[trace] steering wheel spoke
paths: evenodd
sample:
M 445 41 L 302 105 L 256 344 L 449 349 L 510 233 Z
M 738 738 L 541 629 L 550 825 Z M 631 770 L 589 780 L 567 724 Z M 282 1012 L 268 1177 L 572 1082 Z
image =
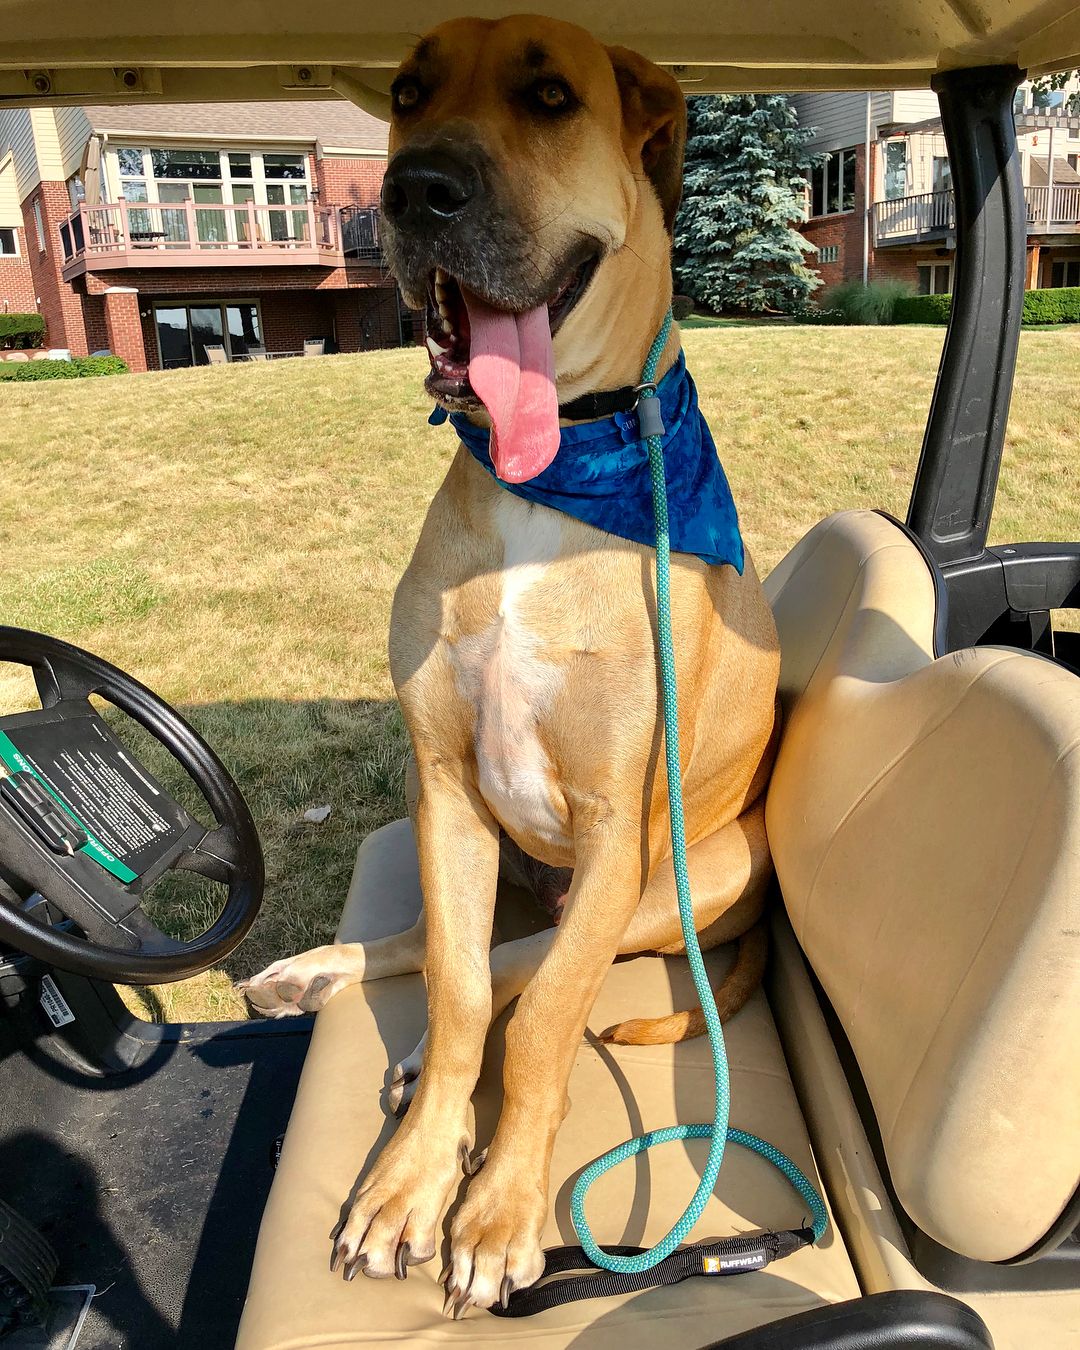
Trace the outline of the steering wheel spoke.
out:
M 33 666 L 32 671 L 38 695 L 43 709 L 49 709 L 62 702 L 85 702 L 94 691 L 92 683 L 76 665 L 61 659 L 54 658 L 43 660 Z
M 234 831 L 226 826 L 220 826 L 205 836 L 195 849 L 181 856 L 176 863 L 177 870 L 190 871 L 212 881 L 228 884 L 242 864 L 239 842 Z

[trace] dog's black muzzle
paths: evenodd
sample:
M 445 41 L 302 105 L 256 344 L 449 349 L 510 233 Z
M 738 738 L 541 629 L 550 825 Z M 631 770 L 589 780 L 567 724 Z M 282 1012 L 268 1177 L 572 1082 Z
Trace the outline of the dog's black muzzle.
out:
M 390 159 L 381 192 L 382 240 L 387 259 L 408 300 L 420 307 L 434 269 L 438 266 L 492 304 L 511 311 L 523 311 L 541 303 L 552 284 L 533 259 L 534 239 L 512 205 L 512 191 L 485 150 L 470 135 L 457 133 L 451 137 L 444 133 L 429 142 L 405 146 Z

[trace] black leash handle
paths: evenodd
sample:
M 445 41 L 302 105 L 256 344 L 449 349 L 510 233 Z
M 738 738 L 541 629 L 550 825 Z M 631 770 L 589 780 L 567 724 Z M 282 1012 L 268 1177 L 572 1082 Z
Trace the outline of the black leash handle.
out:
M 609 1297 L 677 1283 L 696 1276 L 734 1275 L 757 1270 L 814 1242 L 813 1229 L 804 1227 L 799 1229 L 759 1232 L 681 1247 L 649 1270 L 635 1273 L 618 1273 L 594 1269 L 580 1246 L 565 1246 L 546 1250 L 542 1280 L 571 1271 L 592 1272 L 536 1285 L 512 1293 L 506 1305 L 495 1305 L 489 1310 L 493 1315 L 506 1318 L 526 1317 L 569 1302 L 593 1298 Z M 647 1249 L 633 1246 L 604 1246 L 602 1250 L 611 1255 L 635 1256 Z

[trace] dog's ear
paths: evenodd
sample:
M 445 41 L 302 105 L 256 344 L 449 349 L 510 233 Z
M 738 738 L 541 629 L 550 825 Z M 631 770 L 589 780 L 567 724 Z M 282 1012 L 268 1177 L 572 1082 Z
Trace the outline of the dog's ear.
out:
M 621 47 L 608 47 L 621 99 L 625 139 L 631 156 L 639 156 L 644 171 L 654 186 L 660 201 L 668 234 L 672 233 L 682 190 L 682 172 L 687 118 L 685 97 L 676 79 L 637 53 Z

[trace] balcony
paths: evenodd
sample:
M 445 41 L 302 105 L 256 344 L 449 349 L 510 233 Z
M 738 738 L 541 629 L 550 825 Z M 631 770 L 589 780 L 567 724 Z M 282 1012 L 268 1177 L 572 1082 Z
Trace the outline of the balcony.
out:
M 197 203 L 190 200 L 177 203 L 122 202 L 91 206 L 84 204 L 59 228 L 64 254 L 62 274 L 66 282 L 86 272 L 138 268 L 272 265 L 334 267 L 344 264 L 344 250 L 341 207 L 320 207 L 310 203 L 281 207 L 249 203 L 238 205 Z
M 955 231 L 954 193 L 950 190 L 903 197 L 875 203 L 873 207 L 874 247 L 943 241 Z M 1080 183 L 1052 187 L 1025 187 L 1024 192 L 1027 210 L 1027 229 L 1029 234 L 1080 233 Z

